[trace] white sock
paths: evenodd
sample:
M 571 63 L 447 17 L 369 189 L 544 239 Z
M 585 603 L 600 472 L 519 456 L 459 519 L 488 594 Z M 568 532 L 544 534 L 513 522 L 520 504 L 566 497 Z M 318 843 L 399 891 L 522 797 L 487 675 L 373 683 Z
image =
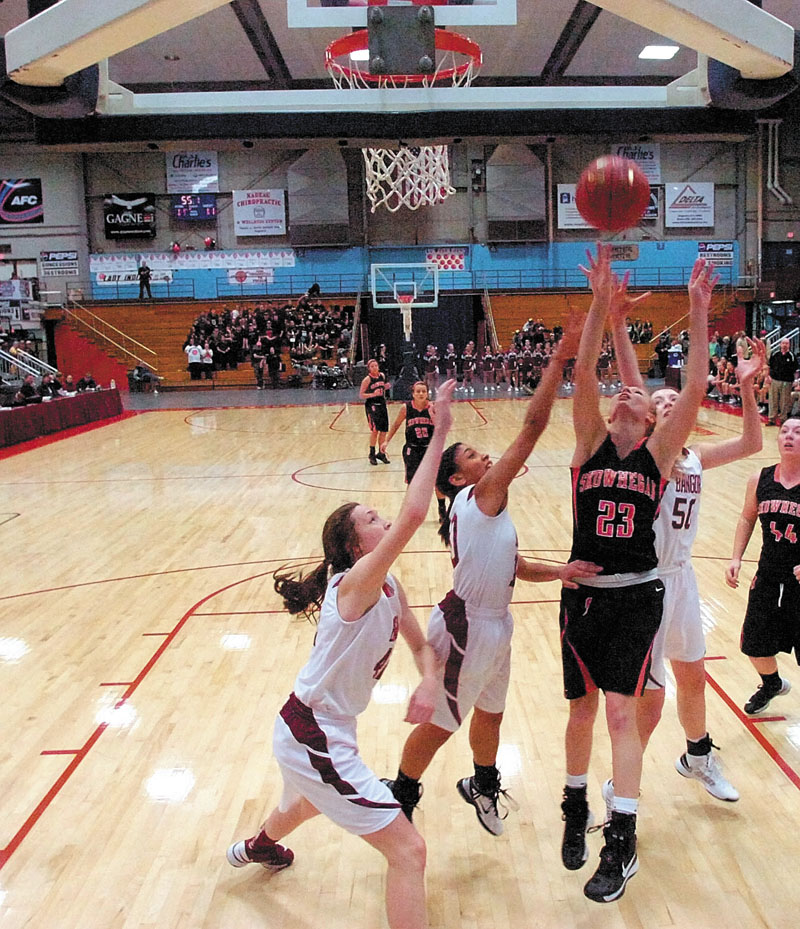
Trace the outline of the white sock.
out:
M 634 815 L 638 813 L 638 807 L 639 803 L 638 799 L 628 798 L 622 797 L 615 795 L 613 802 L 612 809 L 617 812 Z
M 567 774 L 565 783 L 567 787 L 574 788 L 585 788 L 587 785 L 588 774 L 574 775 Z

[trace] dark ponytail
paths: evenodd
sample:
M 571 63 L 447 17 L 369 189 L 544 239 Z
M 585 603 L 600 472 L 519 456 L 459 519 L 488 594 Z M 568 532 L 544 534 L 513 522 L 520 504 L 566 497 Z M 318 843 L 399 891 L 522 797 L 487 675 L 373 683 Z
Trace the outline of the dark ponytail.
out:
M 324 560 L 308 573 L 280 568 L 273 573 L 274 588 L 281 598 L 287 611 L 293 615 L 303 614 L 314 622 L 326 592 L 329 573 L 336 574 L 350 569 L 359 556 L 356 533 L 351 514 L 357 503 L 348 503 L 341 506 L 329 516 L 323 528 L 322 537 Z
M 450 543 L 450 511 L 455 497 L 462 487 L 453 485 L 449 479 L 459 470 L 456 464 L 456 455 L 461 444 L 457 442 L 446 448 L 442 455 L 436 478 L 436 488 L 448 501 L 447 513 L 441 521 L 438 534 L 447 547 Z

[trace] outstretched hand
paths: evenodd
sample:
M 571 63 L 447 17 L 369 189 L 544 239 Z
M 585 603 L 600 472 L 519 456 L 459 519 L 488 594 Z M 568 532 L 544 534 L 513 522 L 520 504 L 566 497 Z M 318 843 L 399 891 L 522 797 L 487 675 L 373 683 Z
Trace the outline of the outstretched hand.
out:
M 721 277 L 717 274 L 713 263 L 699 257 L 694 264 L 688 288 L 690 299 L 690 309 L 698 308 L 707 309 L 710 304 L 713 289 L 719 281 Z
M 437 390 L 436 415 L 436 428 L 445 432 L 449 431 L 452 425 L 452 409 L 451 402 L 453 397 L 453 393 L 457 384 L 456 380 L 451 378 L 443 382 Z
M 611 300 L 614 284 L 614 276 L 610 265 L 612 249 L 610 245 L 605 245 L 598 242 L 596 246 L 598 255 L 593 256 L 590 250 L 586 251 L 589 264 L 589 269 L 579 264 L 579 269 L 586 275 L 590 287 L 595 297 Z
M 631 311 L 642 301 L 646 299 L 651 295 L 651 291 L 635 296 L 630 295 L 627 290 L 631 271 L 626 271 L 621 281 L 614 275 L 614 288 L 612 292 L 609 313 L 613 324 L 624 324 L 627 317 L 631 315 Z
M 737 377 L 740 385 L 751 384 L 767 362 L 765 345 L 762 340 L 747 337 L 746 340 L 751 350 L 751 356 L 747 360 L 743 356 L 743 352 L 741 346 L 737 346 L 738 361 L 736 371 Z
M 577 353 L 582 333 L 586 318 L 586 313 L 574 307 L 570 307 L 563 331 L 562 337 L 557 346 L 557 350 L 561 358 L 565 359 L 574 357 Z

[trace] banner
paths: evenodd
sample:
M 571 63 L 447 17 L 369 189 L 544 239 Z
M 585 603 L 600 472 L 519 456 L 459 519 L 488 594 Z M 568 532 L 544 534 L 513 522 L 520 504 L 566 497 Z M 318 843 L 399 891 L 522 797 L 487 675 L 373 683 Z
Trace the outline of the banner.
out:
M 714 227 L 714 184 L 709 182 L 692 182 L 679 184 L 667 184 L 665 188 L 666 201 L 666 227 Z
M 726 241 L 724 242 L 698 242 L 698 258 L 706 259 L 718 267 L 732 267 L 734 256 L 734 241 Z
M 455 247 L 453 248 L 433 248 L 428 250 L 426 254 L 426 263 L 435 265 L 441 270 L 464 271 L 466 266 L 466 258 L 467 248 Z
M 0 224 L 44 224 L 42 185 L 41 179 L 0 179 Z
M 89 257 L 89 267 L 90 273 L 125 271 L 131 270 L 136 271 L 139 263 L 135 255 L 113 254 L 91 254 Z
M 593 228 L 579 213 L 575 204 L 575 194 L 576 184 L 557 184 L 557 224 L 559 229 L 589 229 Z
M 166 153 L 166 179 L 167 193 L 184 193 L 219 192 L 218 163 L 217 151 L 181 151 Z
M 651 185 L 657 185 L 662 184 L 660 156 L 660 143 L 635 143 L 633 144 L 618 144 L 613 147 L 613 154 L 627 159 L 634 162 L 640 168 Z
M 295 267 L 295 252 L 290 249 L 219 251 L 189 251 L 181 252 L 177 256 L 172 253 L 142 253 L 138 255 L 139 261 L 144 261 L 152 268 L 170 268 L 175 270 L 190 271 L 195 270 L 282 267 Z M 138 265 L 136 258 L 131 258 L 133 269 Z
M 156 234 L 155 203 L 155 193 L 132 193 L 128 194 L 106 194 L 103 203 L 105 237 L 110 240 L 122 238 L 154 238 Z
M 65 251 L 41 251 L 39 263 L 41 277 L 79 277 L 78 253 L 75 249 Z
M 274 269 L 270 268 L 254 268 L 248 269 L 228 270 L 227 275 L 228 283 L 246 286 L 251 285 L 273 284 L 274 280 Z
M 100 272 L 95 275 L 95 283 L 99 285 L 119 285 L 138 284 L 139 280 L 138 275 L 135 271 L 120 271 L 116 272 Z M 151 284 L 171 283 L 173 279 L 172 271 L 158 270 L 151 270 Z
M 286 235 L 285 191 L 276 189 L 270 190 L 248 190 L 232 191 L 234 213 L 235 235 L 240 236 Z

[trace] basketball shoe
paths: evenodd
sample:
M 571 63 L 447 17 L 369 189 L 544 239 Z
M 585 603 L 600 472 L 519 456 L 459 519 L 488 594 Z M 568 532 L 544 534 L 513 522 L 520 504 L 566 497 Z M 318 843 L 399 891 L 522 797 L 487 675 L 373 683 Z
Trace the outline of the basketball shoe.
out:
M 385 464 L 390 464 L 390 461 L 384 452 L 379 452 L 376 456 L 377 460 Z
M 242 840 L 232 844 L 227 850 L 226 857 L 230 865 L 237 868 L 241 868 L 250 863 L 260 864 L 263 868 L 270 872 L 277 872 L 290 866 L 294 859 L 294 853 L 289 849 L 277 844 L 260 851 L 253 851 L 247 848 L 247 840 Z
M 371 452 L 368 457 L 368 458 L 370 465 L 377 466 L 378 461 L 376 456 L 375 453 Z
M 696 756 L 685 753 L 678 758 L 675 763 L 676 770 L 684 777 L 697 779 L 712 796 L 721 800 L 732 802 L 739 799 L 739 793 L 728 781 L 722 773 L 720 762 L 712 751 L 704 755 Z
M 498 780 L 494 788 L 490 793 L 486 794 L 479 791 L 476 785 L 474 775 L 458 781 L 456 786 L 459 793 L 464 800 L 475 808 L 477 818 L 484 829 L 493 835 L 498 836 L 502 835 L 504 831 L 503 820 L 507 817 L 510 810 L 518 810 L 519 806 L 507 791 L 502 789 Z M 503 809 L 503 815 L 499 814 L 498 803 Z
M 788 680 L 781 678 L 781 685 L 777 691 L 766 689 L 763 683 L 757 689 L 744 706 L 744 711 L 749 715 L 757 715 L 763 712 L 767 708 L 774 697 L 787 694 L 791 689 L 791 684 Z
M 579 870 L 588 858 L 589 851 L 586 841 L 586 833 L 595 821 L 588 805 L 585 787 L 565 787 L 561 806 L 564 829 L 561 850 L 562 863 L 567 870 Z
M 397 789 L 396 780 L 385 778 L 380 779 L 389 789 L 402 808 L 402 810 L 409 822 L 413 822 L 413 813 L 419 803 L 424 791 L 423 785 L 420 782 L 416 782 L 416 790 L 410 788 L 407 794 Z
M 613 811 L 610 822 L 603 827 L 605 844 L 600 854 L 600 863 L 595 873 L 584 887 L 584 893 L 588 898 L 600 903 L 611 902 L 620 898 L 624 893 L 627 882 L 638 870 L 638 860 L 636 852 L 636 816 Z

